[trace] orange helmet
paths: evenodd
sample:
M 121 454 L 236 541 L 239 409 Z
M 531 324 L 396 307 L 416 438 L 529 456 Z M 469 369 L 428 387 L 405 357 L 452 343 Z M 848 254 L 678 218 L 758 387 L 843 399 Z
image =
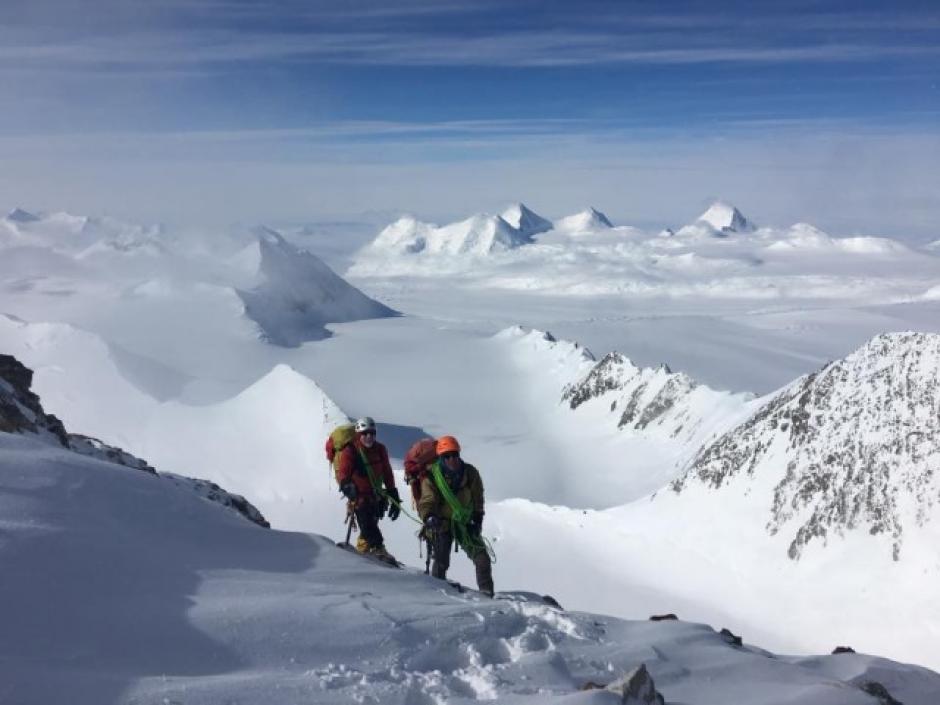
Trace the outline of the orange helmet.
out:
M 452 436 L 446 435 L 441 437 L 437 440 L 436 447 L 436 451 L 439 456 L 448 452 L 460 452 L 460 446 L 456 438 Z

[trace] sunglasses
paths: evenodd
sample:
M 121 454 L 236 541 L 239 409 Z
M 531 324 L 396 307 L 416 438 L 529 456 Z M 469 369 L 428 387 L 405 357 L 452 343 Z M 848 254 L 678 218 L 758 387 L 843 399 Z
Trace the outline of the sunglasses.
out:
M 459 453 L 455 452 L 449 452 L 445 453 L 440 456 L 442 460 L 446 460 L 450 459 L 457 458 L 459 457 Z
M 366 436 L 366 435 L 375 437 L 373 436 L 377 435 L 375 430 L 367 430 L 362 432 L 361 431 L 361 435 Z

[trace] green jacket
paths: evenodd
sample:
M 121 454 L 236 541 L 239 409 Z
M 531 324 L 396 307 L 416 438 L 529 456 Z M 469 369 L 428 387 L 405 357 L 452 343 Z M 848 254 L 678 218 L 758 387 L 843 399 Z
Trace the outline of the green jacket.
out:
M 435 482 L 432 472 L 428 472 L 422 480 L 421 485 L 421 495 L 416 508 L 422 521 L 430 515 L 435 515 L 447 520 L 452 519 L 452 510 L 439 491 Z M 454 493 L 458 501 L 473 512 L 484 513 L 484 491 L 482 479 L 476 468 L 468 463 L 464 463 L 464 471 L 461 484 Z

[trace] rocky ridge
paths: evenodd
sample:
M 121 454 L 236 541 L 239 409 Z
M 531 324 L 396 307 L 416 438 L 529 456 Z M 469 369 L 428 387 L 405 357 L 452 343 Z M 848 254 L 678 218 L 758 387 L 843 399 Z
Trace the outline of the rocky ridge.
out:
M 858 529 L 889 537 L 893 558 L 900 559 L 905 530 L 930 522 L 940 505 L 940 384 L 937 371 L 940 360 L 940 334 L 905 332 L 879 335 L 852 354 L 794 382 L 770 399 L 749 419 L 702 449 L 683 475 L 671 485 L 678 494 L 695 483 L 723 491 L 733 484 L 747 492 L 772 479 L 771 514 L 765 528 L 772 535 L 787 531 L 789 558 L 796 560 L 814 539 L 825 543 L 831 538 Z
M 711 433 L 714 409 L 738 407 L 749 398 L 745 395 L 734 395 L 724 392 L 718 392 L 696 382 L 684 373 L 673 373 L 665 363 L 655 368 L 639 368 L 619 352 L 611 352 L 605 356 L 580 380 L 566 387 L 561 400 L 574 411 L 586 405 L 603 405 L 617 419 L 616 428 L 623 430 L 654 433 L 685 443 L 692 443 L 704 441 L 703 434 Z
M 31 389 L 33 372 L 11 355 L 0 354 L 0 432 L 35 436 L 45 442 L 66 448 L 78 454 L 148 473 L 182 486 L 213 502 L 232 509 L 254 523 L 266 527 L 270 526 L 261 513 L 243 497 L 229 493 L 214 483 L 170 474 L 161 475 L 145 461 L 121 449 L 85 435 L 68 433 L 61 421 L 56 417 L 45 412 L 38 397 Z

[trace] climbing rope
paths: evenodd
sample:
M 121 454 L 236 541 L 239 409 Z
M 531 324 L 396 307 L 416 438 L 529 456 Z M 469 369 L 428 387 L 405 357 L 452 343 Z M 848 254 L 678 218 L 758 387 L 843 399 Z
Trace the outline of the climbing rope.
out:
M 495 551 L 489 541 L 481 535 L 477 536 L 471 533 L 468 527 L 472 514 L 470 507 L 463 505 L 457 498 L 444 478 L 437 462 L 431 466 L 431 474 L 436 486 L 451 510 L 451 525 L 452 533 L 457 543 L 468 555 L 473 556 L 481 550 L 486 551 L 491 561 L 495 564 L 496 560 Z

